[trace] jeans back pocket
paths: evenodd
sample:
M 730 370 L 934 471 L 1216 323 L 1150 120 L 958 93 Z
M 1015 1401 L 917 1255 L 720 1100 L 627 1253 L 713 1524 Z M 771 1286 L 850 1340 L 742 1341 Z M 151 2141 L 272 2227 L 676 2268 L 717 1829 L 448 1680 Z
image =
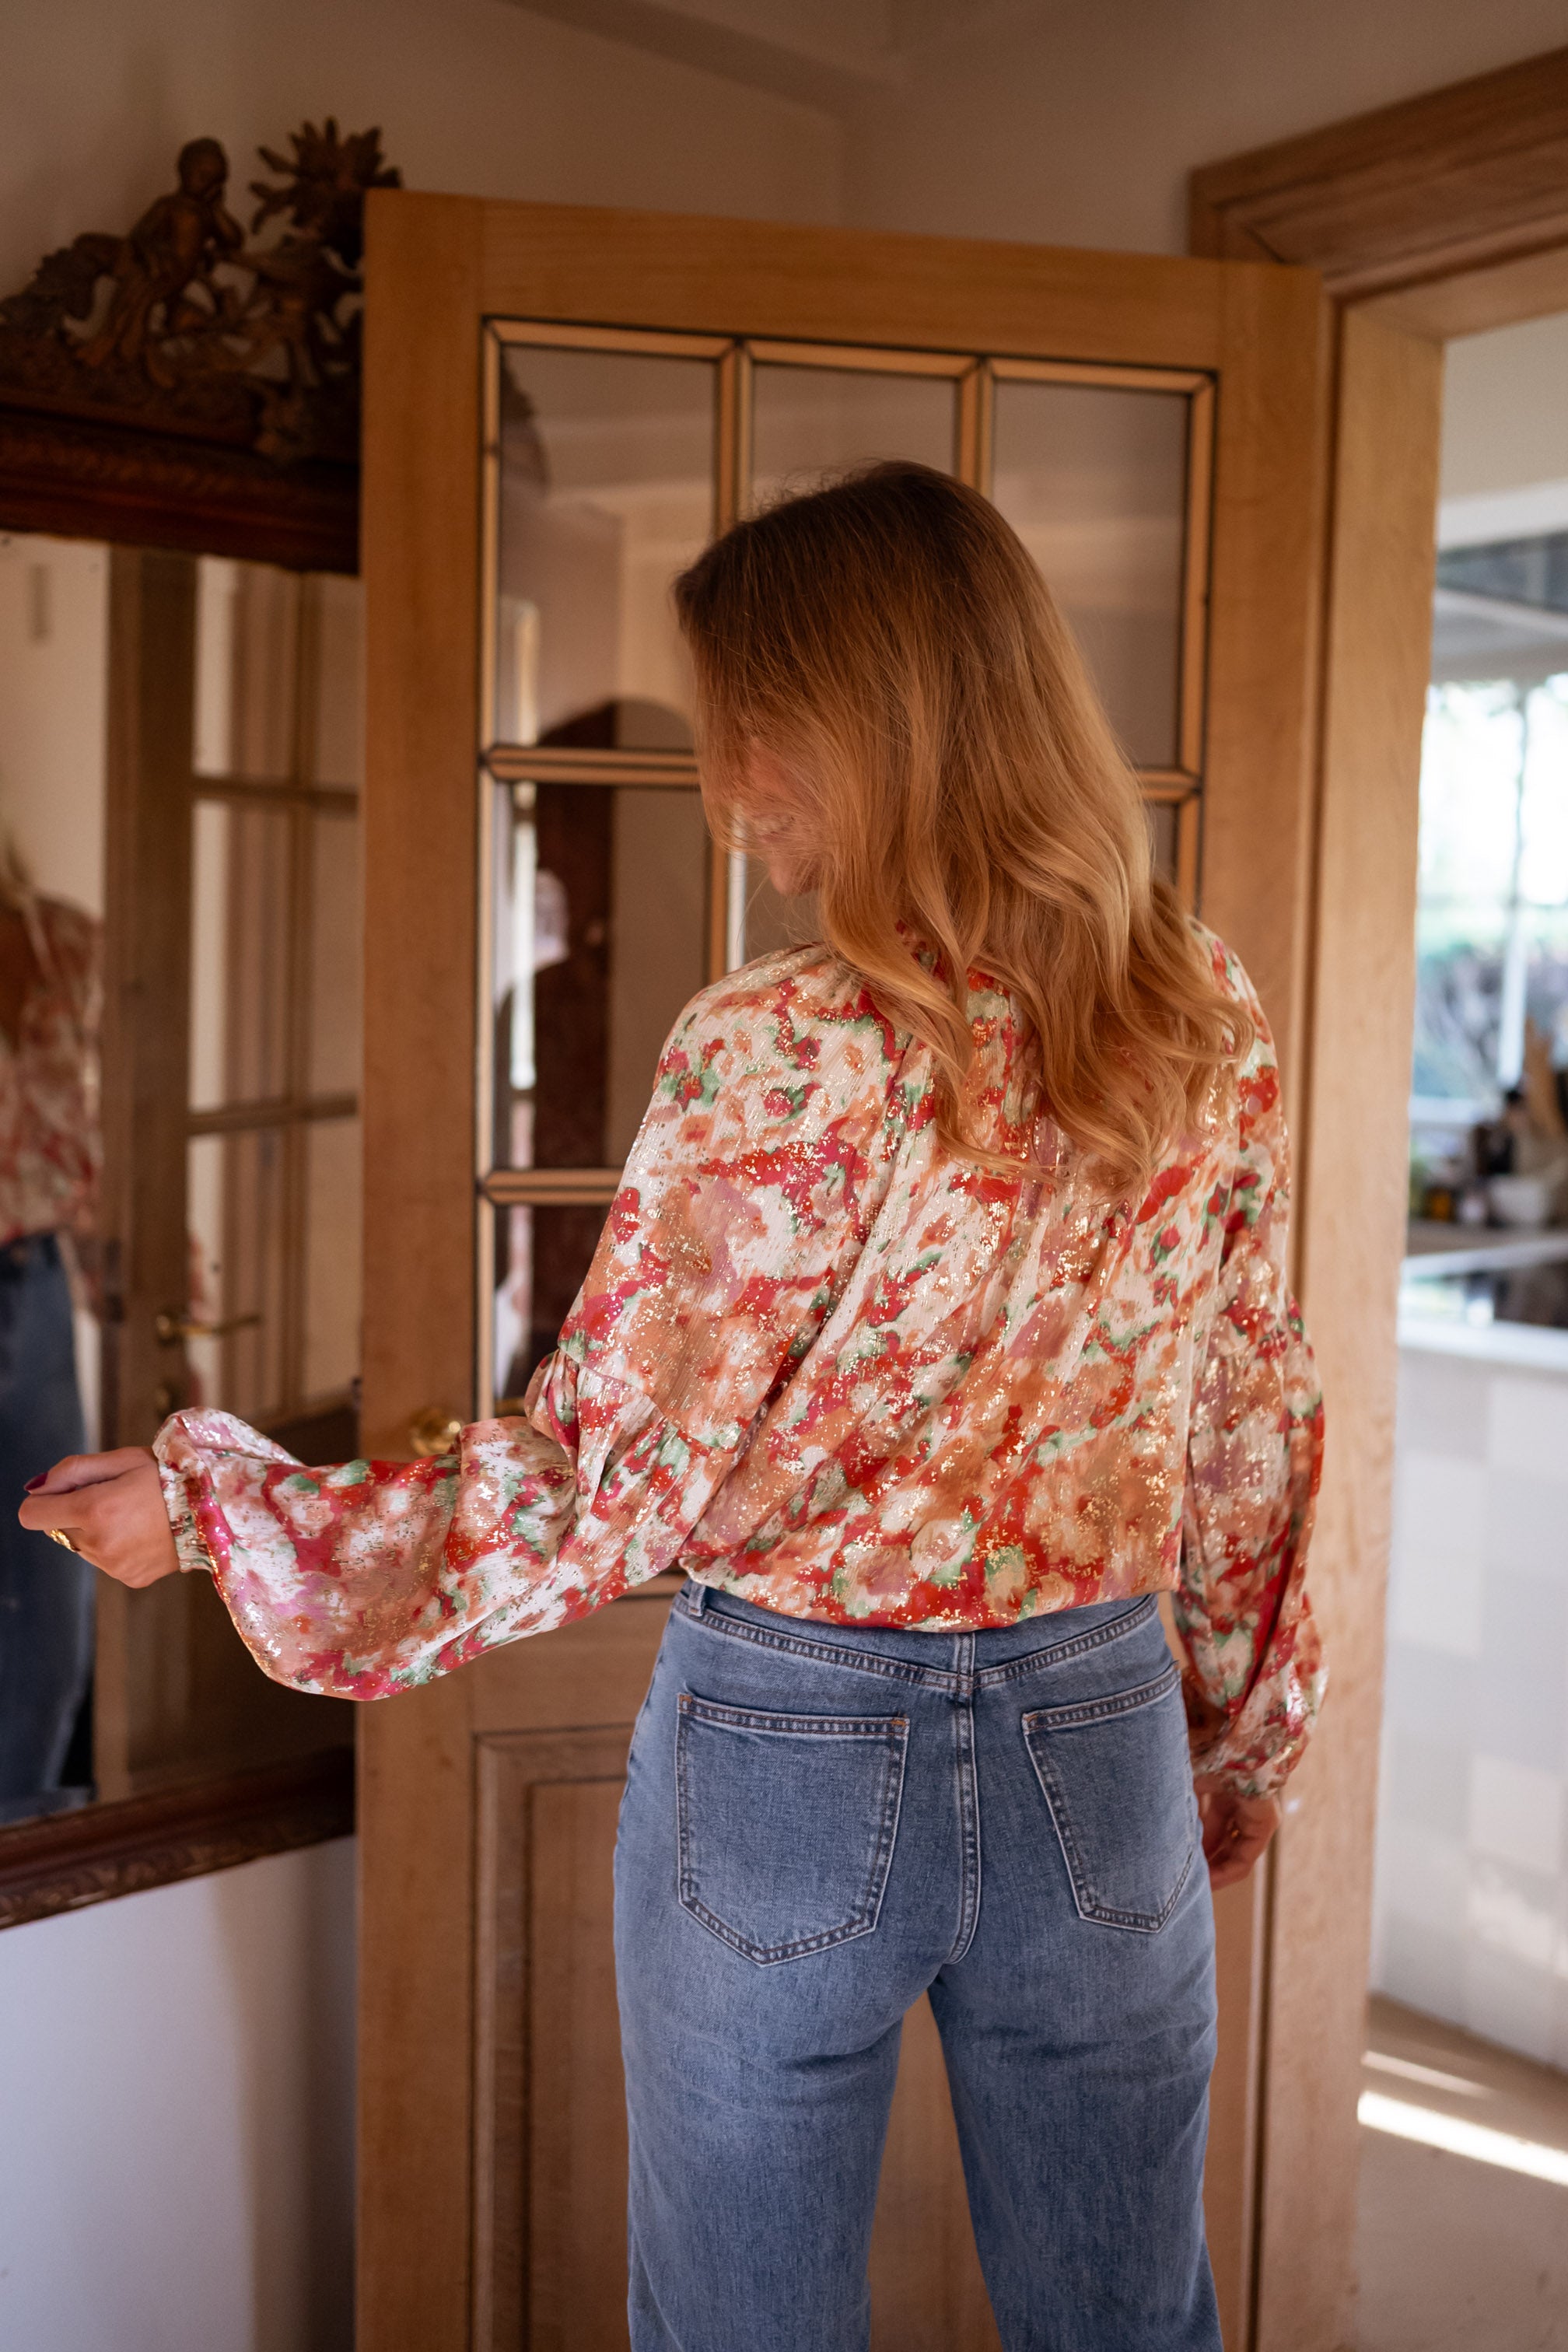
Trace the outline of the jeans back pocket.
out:
M 1023 1717 L 1024 1738 L 1057 1830 L 1079 1916 L 1089 1921 L 1148 1933 L 1164 1926 L 1188 1878 L 1198 1843 L 1198 1822 L 1178 1670 L 1173 1664 L 1144 1685 L 1093 1701 L 1041 1709 Z
M 736 1707 L 705 1700 L 685 1691 L 678 1697 L 677 1773 L 680 1905 L 717 1937 L 755 1963 L 770 1963 L 814 1953 L 874 1929 L 892 1860 L 909 1731 L 907 1718 L 801 1716 Z

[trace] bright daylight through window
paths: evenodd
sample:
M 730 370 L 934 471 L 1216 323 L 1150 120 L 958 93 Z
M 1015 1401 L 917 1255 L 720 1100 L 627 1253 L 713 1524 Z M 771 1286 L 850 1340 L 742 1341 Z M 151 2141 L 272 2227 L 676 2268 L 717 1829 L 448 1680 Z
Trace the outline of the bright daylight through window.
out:
M 1500 547 L 1450 551 L 1441 558 L 1421 785 L 1417 989 L 1412 1093 L 1412 1208 L 1417 1216 L 1477 1223 L 1545 1224 L 1568 1203 L 1568 536 L 1555 535 Z

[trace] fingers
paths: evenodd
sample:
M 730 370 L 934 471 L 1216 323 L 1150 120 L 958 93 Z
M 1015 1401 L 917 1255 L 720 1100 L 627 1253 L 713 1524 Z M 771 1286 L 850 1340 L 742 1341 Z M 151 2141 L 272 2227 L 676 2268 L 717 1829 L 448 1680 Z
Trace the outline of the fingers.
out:
M 23 1528 L 37 1531 L 64 1530 L 81 1526 L 87 1507 L 74 1491 L 55 1494 L 44 1493 L 25 1497 L 18 1510 L 18 1518 Z
M 39 1494 L 58 1494 L 111 1479 L 154 1459 L 147 1448 L 123 1447 L 99 1454 L 68 1455 L 52 1465 L 37 1486 L 28 1491 Z
M 1196 1783 L 1204 1853 L 1210 1864 L 1229 1846 L 1235 1830 L 1234 1796 L 1222 1784 L 1210 1780 Z
M 1246 1797 L 1212 1782 L 1200 1787 L 1200 1806 L 1203 1826 L 1203 1843 L 1212 1886 L 1216 1890 L 1245 1880 L 1267 1849 L 1279 1821 L 1278 1799 Z
M 1273 1832 L 1269 1831 L 1237 1832 L 1217 1855 L 1210 1857 L 1209 1865 L 1211 1886 L 1216 1890 L 1246 1880 L 1267 1848 Z
M 112 1474 L 87 1480 L 77 1486 L 27 1495 L 17 1514 L 23 1527 L 41 1533 L 60 1529 L 81 1556 L 124 1585 L 140 1589 L 177 1570 L 179 1563 L 163 1499 L 156 1463 L 145 1450 L 126 1448 L 110 1454 L 79 1458 L 94 1465 L 121 1465 Z

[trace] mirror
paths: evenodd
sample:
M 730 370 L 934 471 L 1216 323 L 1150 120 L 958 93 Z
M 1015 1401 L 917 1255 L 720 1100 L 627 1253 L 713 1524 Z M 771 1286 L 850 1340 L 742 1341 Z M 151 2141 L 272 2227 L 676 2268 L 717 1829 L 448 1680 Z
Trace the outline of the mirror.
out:
M 97 1214 L 100 1150 L 98 1058 L 104 891 L 104 784 L 108 551 L 90 543 L 9 535 L 0 541 L 0 1474 L 7 1499 L 58 1455 L 99 1443 L 100 1332 Z M 90 1794 L 94 1571 L 45 1539 L 26 1534 L 0 1511 L 0 1822 L 79 1803 Z
M 358 1333 L 359 795 L 363 720 L 358 581 L 230 559 L 19 532 L 0 537 L 0 1477 L 7 1495 L 65 1452 L 146 1441 L 177 1405 L 226 1407 L 315 1459 L 353 1454 Z M 140 1594 L 115 1588 L 46 1538 L 26 1534 L 0 1509 L 0 1824 L 12 1824 L 347 1744 L 353 1709 L 285 1691 L 257 1674 L 206 1579 L 183 1577 Z
M 399 184 L 374 129 L 342 131 L 329 115 L 258 150 L 250 175 L 210 136 L 186 141 L 118 227 L 83 226 L 0 302 L 0 1459 L 15 1487 L 65 1450 L 147 1442 L 175 1406 L 236 1408 L 300 1454 L 341 1458 L 357 1444 L 361 728 L 358 453 L 364 194 Z M 136 1593 L 96 1579 L 46 1538 L 25 1551 L 0 1509 L 0 1927 L 342 1833 L 353 1825 L 352 1710 L 280 1688 L 255 1671 L 207 1578 L 192 1574 Z

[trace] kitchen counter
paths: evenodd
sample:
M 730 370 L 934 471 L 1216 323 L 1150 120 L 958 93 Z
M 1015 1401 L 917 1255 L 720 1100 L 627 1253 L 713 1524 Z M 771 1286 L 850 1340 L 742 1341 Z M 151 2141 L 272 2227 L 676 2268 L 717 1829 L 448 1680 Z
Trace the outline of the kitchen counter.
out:
M 1398 1336 L 1400 1347 L 1568 1376 L 1568 1228 L 1518 1230 L 1416 1223 L 1411 1226 L 1400 1292 Z

